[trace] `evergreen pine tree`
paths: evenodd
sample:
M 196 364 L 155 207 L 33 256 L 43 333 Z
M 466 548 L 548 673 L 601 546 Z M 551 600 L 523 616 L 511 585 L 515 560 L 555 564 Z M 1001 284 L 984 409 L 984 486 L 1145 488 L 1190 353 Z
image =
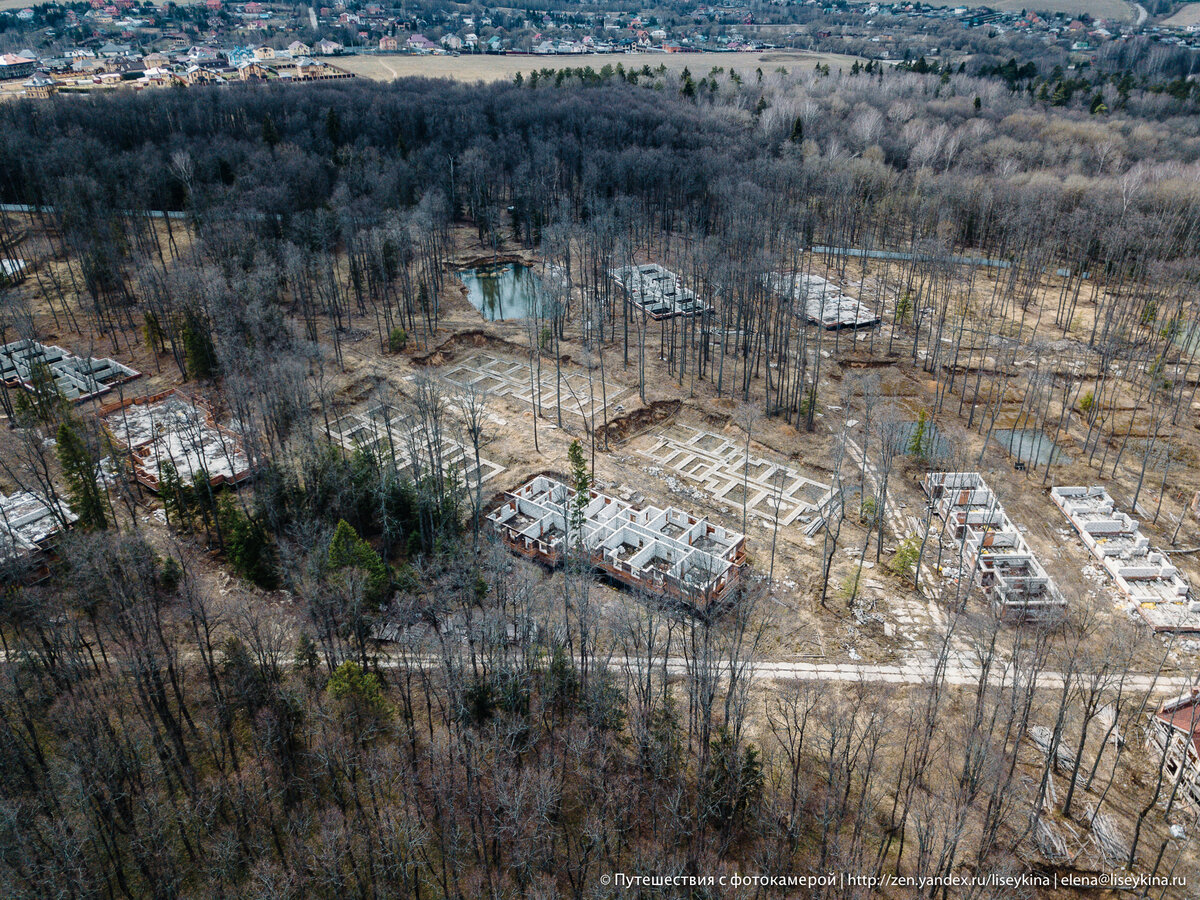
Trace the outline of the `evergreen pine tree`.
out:
M 797 116 L 794 121 L 791 133 L 789 140 L 793 143 L 802 143 L 804 136 L 804 131 L 802 119 L 798 116 Z
M 106 529 L 108 524 L 104 495 L 97 479 L 97 462 L 74 425 L 68 420 L 64 420 L 59 426 L 57 433 L 57 453 L 71 499 L 72 510 L 78 517 L 78 526 L 89 531 Z

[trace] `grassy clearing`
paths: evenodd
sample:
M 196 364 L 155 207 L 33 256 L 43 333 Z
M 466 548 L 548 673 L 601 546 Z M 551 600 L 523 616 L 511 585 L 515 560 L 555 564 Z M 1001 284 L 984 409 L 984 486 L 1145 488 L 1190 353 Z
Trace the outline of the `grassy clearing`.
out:
M 607 64 L 615 65 L 619 62 L 628 68 L 665 65 L 670 71 L 680 72 L 686 67 L 699 77 L 715 66 L 751 71 L 756 67 L 811 68 L 820 63 L 834 68 L 851 66 L 856 57 L 836 54 L 773 51 L 768 53 L 644 53 L 596 55 L 522 56 L 477 55 L 451 56 L 379 55 L 343 57 L 331 61 L 337 65 L 364 77 L 385 81 L 403 77 L 419 76 L 451 79 L 468 82 L 509 80 L 519 72 L 524 73 L 543 68 L 559 69 L 589 66 L 598 69 Z

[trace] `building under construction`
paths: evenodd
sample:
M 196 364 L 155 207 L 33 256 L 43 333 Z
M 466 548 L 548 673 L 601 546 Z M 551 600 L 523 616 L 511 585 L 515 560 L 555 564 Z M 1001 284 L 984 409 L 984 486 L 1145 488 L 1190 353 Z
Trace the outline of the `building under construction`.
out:
M 250 476 L 251 468 L 241 438 L 230 429 L 218 424 L 207 407 L 173 389 L 162 393 L 108 405 L 100 409 L 101 420 L 116 446 L 127 452 L 136 480 L 153 490 L 159 490 L 164 468 L 172 466 L 182 484 L 191 484 L 203 472 L 213 487 L 228 483 L 239 483 Z
M 964 561 L 978 574 L 980 586 L 999 614 L 1006 620 L 1027 621 L 1052 621 L 1061 615 L 1065 607 L 1065 600 L 979 473 L 929 473 L 923 481 L 923 488 L 932 500 L 945 528 L 961 546 Z
M 489 515 L 490 522 L 510 548 L 524 556 L 552 566 L 562 562 L 569 548 L 578 545 L 590 563 L 629 587 L 678 600 L 702 609 L 721 599 L 738 580 L 745 562 L 745 537 L 707 520 L 671 507 L 641 509 L 593 490 L 582 508 L 576 503 L 576 491 L 562 482 L 539 475 L 506 496 L 504 502 Z
M 22 387 L 32 392 L 42 385 L 53 385 L 59 395 L 70 401 L 79 401 L 104 394 L 118 384 L 138 377 L 140 373 L 111 359 L 105 358 L 79 358 L 58 346 L 41 344 L 31 340 L 20 340 L 0 346 L 0 378 L 7 387 Z
M 55 538 L 78 519 L 68 505 L 56 498 L 45 498 L 29 491 L 20 491 L 11 495 L 0 494 L 0 583 L 30 579 L 46 572 L 43 562 L 44 558 L 50 551 Z
M 1104 487 L 1064 486 L 1051 489 L 1051 497 L 1071 522 L 1087 548 L 1099 561 L 1125 597 L 1135 604 L 1139 613 L 1156 632 L 1200 631 L 1200 602 L 1191 599 L 1188 583 L 1163 551 L 1151 547 L 1147 538 L 1140 533 L 1139 522 L 1116 510 L 1113 500 Z
M 628 302 L 656 321 L 681 316 L 699 316 L 712 312 L 712 307 L 696 296 L 694 292 L 684 287 L 680 278 L 677 274 L 656 263 L 637 266 L 628 266 L 612 269 L 610 274 L 625 293 Z
M 764 276 L 768 289 L 792 301 L 794 314 L 805 317 L 809 323 L 819 325 L 828 330 L 868 328 L 878 324 L 881 317 L 857 299 L 844 293 L 835 285 L 826 279 L 816 275 L 797 272 L 775 272 Z

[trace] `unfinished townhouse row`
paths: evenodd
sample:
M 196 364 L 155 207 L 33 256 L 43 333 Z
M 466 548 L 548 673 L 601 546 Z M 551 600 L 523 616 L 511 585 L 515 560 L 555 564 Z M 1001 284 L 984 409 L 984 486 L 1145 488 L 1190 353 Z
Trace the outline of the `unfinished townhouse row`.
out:
M 978 576 L 980 586 L 1002 618 L 1017 621 L 1053 621 L 1065 610 L 1065 600 L 993 493 L 978 473 L 942 473 L 929 473 L 922 483 L 946 529 L 961 546 L 964 560 Z
M 198 475 L 206 476 L 211 486 L 240 483 L 251 476 L 251 466 L 240 435 L 220 424 L 204 405 L 173 388 L 161 393 L 107 405 L 99 410 L 101 420 L 116 446 L 127 453 L 137 480 L 154 491 L 159 491 L 165 468 L 172 467 L 182 484 L 193 484 Z
M 656 263 L 613 268 L 610 273 L 625 293 L 628 302 L 648 315 L 652 319 L 659 320 L 682 316 L 695 316 L 704 315 L 712 311 L 712 307 L 683 286 L 680 276 Z
M 828 330 L 867 328 L 880 323 L 880 317 L 856 298 L 844 293 L 835 285 L 826 279 L 816 275 L 797 272 L 775 272 L 763 276 L 769 290 L 792 301 L 794 314 L 805 318 L 811 324 L 819 325 Z
M 1104 487 L 1063 486 L 1051 488 L 1051 498 L 1070 521 L 1087 548 L 1102 565 L 1124 596 L 1134 603 L 1140 615 L 1156 632 L 1200 631 L 1200 602 L 1191 598 L 1188 583 L 1162 550 L 1151 547 L 1148 538 L 1141 534 L 1138 521 L 1115 508 L 1115 503 Z
M 21 580 L 29 581 L 46 574 L 45 559 L 51 552 L 55 539 L 78 520 L 78 516 L 61 499 L 44 497 L 29 491 L 22 490 L 9 495 L 0 494 L 0 584 Z
M 0 346 L 0 380 L 8 387 L 20 387 L 32 391 L 39 387 L 41 382 L 53 384 L 59 395 L 69 401 L 80 401 L 104 394 L 118 384 L 139 377 L 140 373 L 111 359 L 105 358 L 81 358 L 60 347 L 25 339 Z
M 745 537 L 708 520 L 671 507 L 638 508 L 592 489 L 581 510 L 576 504 L 576 490 L 559 481 L 539 475 L 506 496 L 501 505 L 489 514 L 489 521 L 510 548 L 521 555 L 553 566 L 562 562 L 568 550 L 578 542 L 590 563 L 625 585 L 682 601 L 701 609 L 723 598 L 738 580 L 745 562 Z

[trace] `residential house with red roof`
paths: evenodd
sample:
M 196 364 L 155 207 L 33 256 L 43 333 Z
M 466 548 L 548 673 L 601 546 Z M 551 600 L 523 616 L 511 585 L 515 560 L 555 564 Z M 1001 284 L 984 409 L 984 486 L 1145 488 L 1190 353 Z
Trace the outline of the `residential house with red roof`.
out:
M 1180 794 L 1194 806 L 1200 809 L 1200 688 L 1193 688 L 1190 692 L 1163 703 L 1153 719 L 1149 737 L 1158 750 L 1166 755 L 1165 772 L 1172 781 L 1180 775 L 1181 766 L 1183 771 L 1179 784 Z

